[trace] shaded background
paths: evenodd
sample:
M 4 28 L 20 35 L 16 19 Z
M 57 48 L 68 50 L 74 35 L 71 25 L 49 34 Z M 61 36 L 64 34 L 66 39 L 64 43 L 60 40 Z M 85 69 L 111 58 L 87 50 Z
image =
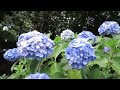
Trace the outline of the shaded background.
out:
M 78 32 L 79 33 L 83 30 L 88 30 L 92 32 L 96 35 L 98 35 L 98 29 L 101 24 L 105 21 L 115 21 L 119 23 L 120 23 L 120 11 L 0 11 L 0 75 L 4 74 L 4 73 L 9 75 L 10 73 L 11 75 L 10 69 L 12 65 L 15 62 L 9 62 L 4 59 L 3 56 L 6 50 L 11 49 L 16 47 L 16 44 L 18 36 L 22 33 L 29 32 L 27 31 L 37 30 L 42 33 L 52 33 L 51 37 L 49 38 L 54 39 L 56 35 L 60 35 L 61 32 L 66 29 L 70 29 L 74 32 Z

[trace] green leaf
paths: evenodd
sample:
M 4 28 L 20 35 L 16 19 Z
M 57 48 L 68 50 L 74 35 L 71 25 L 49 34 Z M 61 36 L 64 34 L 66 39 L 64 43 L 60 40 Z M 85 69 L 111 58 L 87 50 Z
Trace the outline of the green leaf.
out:
M 95 68 L 94 71 L 93 75 L 93 79 L 100 79 L 101 75 L 101 73 L 100 68 Z
M 100 58 L 102 59 L 98 59 L 87 64 L 89 65 L 86 65 L 90 67 L 96 64 L 100 66 L 101 67 L 107 67 L 108 61 L 108 59 L 104 58 L 105 59 Z
M 87 79 L 98 79 L 102 78 L 101 75 L 100 67 L 99 66 L 95 64 L 96 65 L 94 65 L 90 67 L 85 69 L 84 72 L 85 75 L 83 76 L 87 76 L 85 78 L 87 77 Z
M 62 72 L 62 69 L 59 64 L 55 62 L 55 63 L 52 64 L 50 68 L 50 74 L 52 75 L 56 73 L 57 72 Z
M 119 48 L 120 48 L 120 39 L 118 40 L 117 41 L 115 46 Z
M 59 64 L 61 68 L 62 68 L 69 63 L 68 62 L 68 61 L 66 57 L 63 57 L 61 60 L 61 62 Z
M 88 79 L 87 74 L 89 72 L 89 68 L 87 67 L 85 67 L 81 69 L 81 74 L 83 78 L 84 79 Z
M 74 38 L 77 38 L 77 34 L 78 36 L 77 32 L 75 33 L 74 34 Z
M 65 43 L 61 43 L 55 46 L 54 49 L 54 54 L 53 52 L 52 56 L 53 58 L 54 56 L 55 60 L 60 53 L 65 51 L 65 47 L 66 49 L 68 45 L 68 42 L 63 42 Z
M 52 60 L 50 61 L 48 61 L 47 64 L 42 67 L 40 71 L 45 73 L 49 73 L 50 71 L 50 65 L 51 65 L 55 62 Z
M 101 71 L 101 78 L 104 79 L 110 79 L 108 78 L 112 77 L 112 73 L 110 73 L 110 68 L 109 70 L 105 70 Z
M 98 60 L 99 59 L 102 58 L 100 59 L 104 58 L 102 59 L 106 58 L 110 58 L 109 57 L 110 52 L 107 53 L 103 51 L 103 48 L 99 49 L 97 49 L 95 50 L 95 54 Z
M 113 54 L 115 58 L 116 57 L 119 57 L 120 59 L 120 52 L 117 52 Z
M 11 71 L 15 70 L 19 70 L 17 69 L 20 68 L 20 66 L 22 66 L 26 65 L 27 61 L 28 60 L 22 58 L 18 60 L 12 65 L 11 70 Z
M 82 79 L 81 72 L 81 71 L 76 69 L 72 69 L 68 71 L 68 77 L 71 79 Z
M 60 36 L 56 36 L 58 37 L 55 37 L 54 41 L 55 43 L 59 43 L 61 41 L 61 37 Z
M 10 75 L 7 79 L 16 79 L 17 77 L 16 73 L 14 73 Z
M 69 64 L 70 63 L 66 64 L 63 68 L 64 72 L 65 71 L 72 69 Z
M 117 39 L 111 39 L 109 38 L 108 40 L 108 38 L 104 40 L 104 44 L 107 46 L 108 46 L 112 48 L 116 45 L 117 41 Z
M 7 79 L 8 77 L 8 75 L 4 74 L 2 75 L 0 75 L 0 79 Z
M 44 67 L 42 68 L 41 68 L 40 72 L 43 73 L 49 74 L 50 68 L 48 67 Z
M 64 74 L 61 72 L 57 72 L 55 73 L 53 74 L 55 75 L 49 76 L 53 79 L 58 79 L 65 78 Z
M 35 73 L 37 67 L 39 62 L 38 60 L 33 60 L 31 63 L 30 67 L 31 73 Z
M 113 35 L 113 38 L 119 40 L 120 38 L 120 33 L 118 34 Z
M 19 61 L 18 59 L 12 66 L 11 69 L 12 73 L 14 69 L 15 70 L 18 70 L 16 69 L 15 69 L 17 64 Z
M 102 39 L 102 37 L 100 36 L 96 36 L 96 43 L 100 43 Z
M 52 60 L 48 62 L 47 65 L 48 66 L 54 63 L 54 60 L 53 62 Z
M 120 60 L 110 60 L 111 64 L 112 63 L 111 67 L 120 75 Z

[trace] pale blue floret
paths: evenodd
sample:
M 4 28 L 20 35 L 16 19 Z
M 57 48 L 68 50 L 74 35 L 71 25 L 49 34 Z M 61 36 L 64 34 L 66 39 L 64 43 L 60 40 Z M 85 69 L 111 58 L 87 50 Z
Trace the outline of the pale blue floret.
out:
M 106 53 L 110 51 L 110 48 L 108 47 L 104 47 L 104 52 L 106 52 Z

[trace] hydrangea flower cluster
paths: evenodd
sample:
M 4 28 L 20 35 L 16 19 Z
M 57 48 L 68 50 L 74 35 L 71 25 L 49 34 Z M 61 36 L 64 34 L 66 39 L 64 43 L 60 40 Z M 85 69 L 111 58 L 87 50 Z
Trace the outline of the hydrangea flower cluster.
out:
M 33 31 L 29 31 L 31 32 L 21 34 L 18 38 L 18 42 L 28 40 L 33 37 L 36 37 L 44 35 L 43 34 L 35 30 Z M 18 44 L 17 43 L 17 45 L 18 45 Z
M 18 39 L 17 45 L 19 49 L 20 53 L 21 56 L 27 58 L 34 60 L 34 59 L 39 60 L 42 58 L 46 58 L 51 54 L 53 53 L 54 42 L 45 35 L 37 31 L 30 31 L 32 32 L 25 33 L 20 35 Z
M 50 79 L 50 77 L 45 73 L 43 73 L 39 74 L 41 73 L 37 73 L 35 74 L 31 74 L 25 79 Z
M 114 21 L 105 21 L 105 23 L 104 21 L 102 25 L 100 25 L 100 27 L 98 29 L 99 34 L 102 35 L 110 35 L 111 33 L 111 35 L 115 34 L 120 33 L 120 27 L 118 23 Z
M 12 48 L 14 49 L 10 49 L 5 52 L 3 56 L 6 60 L 10 61 L 14 61 L 19 58 L 20 58 L 20 54 L 18 48 Z
M 90 62 L 96 59 L 95 53 L 93 48 L 91 44 L 88 42 L 81 40 L 83 39 L 78 38 L 73 40 L 72 40 L 67 48 L 66 47 L 65 53 L 66 57 L 68 60 L 71 67 L 74 68 L 80 69 L 85 66 Z
M 72 30 L 67 29 L 65 30 L 61 33 L 61 40 L 65 40 L 66 41 L 70 39 L 71 37 L 73 40 L 74 36 L 74 32 L 70 31 Z
M 110 48 L 108 47 L 104 47 L 104 52 L 106 52 L 106 53 L 110 51 Z
M 82 31 L 82 32 L 78 34 L 77 38 L 80 38 L 86 40 L 84 41 L 93 40 L 92 44 L 95 44 L 96 38 L 96 37 L 92 32 L 88 31 Z

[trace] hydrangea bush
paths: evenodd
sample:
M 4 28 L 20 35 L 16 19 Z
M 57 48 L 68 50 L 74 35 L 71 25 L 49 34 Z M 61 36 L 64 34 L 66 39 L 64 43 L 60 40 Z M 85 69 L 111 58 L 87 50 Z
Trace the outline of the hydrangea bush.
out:
M 18 38 L 17 47 L 18 48 L 9 49 L 9 50 L 5 52 L 4 57 L 6 60 L 11 61 L 15 61 L 15 62 L 11 68 L 12 74 L 6 78 L 9 79 L 111 79 L 120 78 L 120 37 L 119 33 L 120 31 L 120 27 L 118 23 L 114 21 L 106 21 L 98 27 L 98 31 L 100 35 L 96 36 L 92 32 L 88 31 L 83 31 L 78 34 L 75 35 L 73 31 L 67 29 L 62 32 L 60 36 L 56 36 L 54 40 L 51 40 L 50 37 L 44 34 L 39 32 L 36 30 L 21 34 Z M 92 43 L 89 41 L 92 40 Z M 111 35 L 113 36 L 108 36 Z

